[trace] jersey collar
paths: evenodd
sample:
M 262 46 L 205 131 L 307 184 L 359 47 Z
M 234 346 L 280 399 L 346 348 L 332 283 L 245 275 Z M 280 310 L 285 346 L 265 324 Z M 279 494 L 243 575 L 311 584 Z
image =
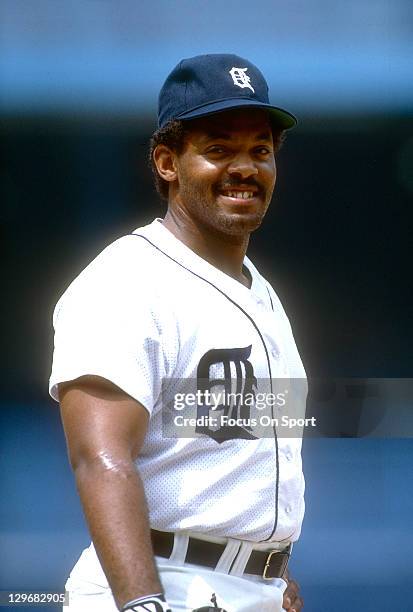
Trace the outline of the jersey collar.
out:
M 163 219 L 157 217 L 153 222 L 143 227 L 135 229 L 133 234 L 140 234 L 145 237 L 161 250 L 184 266 L 212 283 L 226 293 L 230 293 L 233 297 L 244 301 L 260 295 L 263 291 L 261 279 L 256 269 L 248 257 L 244 257 L 244 265 L 247 269 L 251 277 L 252 281 L 251 288 L 247 287 L 224 272 L 214 266 L 193 251 L 171 233 L 162 223 Z

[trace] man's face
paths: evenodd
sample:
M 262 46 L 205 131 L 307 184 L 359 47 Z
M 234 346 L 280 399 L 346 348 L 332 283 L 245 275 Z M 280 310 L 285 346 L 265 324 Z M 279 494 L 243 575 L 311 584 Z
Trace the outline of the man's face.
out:
M 182 153 L 176 156 L 177 179 L 173 201 L 173 207 L 181 209 L 181 214 L 207 229 L 233 236 L 244 236 L 259 227 L 269 205 L 276 180 L 276 169 L 272 133 L 266 111 L 248 109 L 226 112 L 197 120 L 191 121 L 189 133 L 185 136 L 185 145 Z

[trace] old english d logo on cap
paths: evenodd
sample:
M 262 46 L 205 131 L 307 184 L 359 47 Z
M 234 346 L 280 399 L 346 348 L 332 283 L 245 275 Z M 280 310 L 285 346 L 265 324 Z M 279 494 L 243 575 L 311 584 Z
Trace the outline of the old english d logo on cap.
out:
M 264 109 L 268 111 L 270 120 L 274 127 L 281 129 L 288 129 L 294 127 L 297 121 L 293 114 L 288 111 L 271 104 L 269 100 L 267 83 L 263 75 L 257 67 L 248 60 L 232 54 L 208 54 L 181 60 L 168 76 L 159 94 L 158 117 L 159 128 L 163 127 L 172 120 L 180 120 L 184 121 L 238 108 L 255 109 Z
M 233 79 L 234 84 L 242 88 L 249 87 L 254 94 L 255 92 L 252 86 L 250 77 L 245 73 L 248 69 L 247 67 L 243 68 L 232 67 L 232 68 L 229 72 Z

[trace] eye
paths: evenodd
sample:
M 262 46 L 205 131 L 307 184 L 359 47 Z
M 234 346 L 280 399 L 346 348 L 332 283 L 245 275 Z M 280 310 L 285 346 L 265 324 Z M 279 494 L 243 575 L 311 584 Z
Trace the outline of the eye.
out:
M 217 155 L 224 154 L 226 151 L 225 147 L 224 147 L 220 145 L 213 145 L 207 149 L 207 154 L 215 154 Z
M 255 149 L 256 154 L 263 156 L 271 155 L 272 154 L 272 150 L 269 147 L 265 146 L 260 146 Z

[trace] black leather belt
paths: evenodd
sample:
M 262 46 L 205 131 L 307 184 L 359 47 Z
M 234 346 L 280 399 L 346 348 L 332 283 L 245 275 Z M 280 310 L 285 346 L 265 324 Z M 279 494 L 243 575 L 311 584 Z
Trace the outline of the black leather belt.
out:
M 252 550 L 248 561 L 244 570 L 244 573 L 261 576 L 265 579 L 269 579 L 282 577 L 287 567 L 292 547 L 290 543 L 283 551 L 274 550 L 264 551 Z M 215 568 L 225 548 L 225 544 L 219 544 L 191 537 L 190 536 L 185 561 L 191 563 L 213 568 Z M 155 555 L 162 557 L 169 558 L 172 552 L 174 541 L 174 533 L 151 530 L 151 535 L 152 543 Z

